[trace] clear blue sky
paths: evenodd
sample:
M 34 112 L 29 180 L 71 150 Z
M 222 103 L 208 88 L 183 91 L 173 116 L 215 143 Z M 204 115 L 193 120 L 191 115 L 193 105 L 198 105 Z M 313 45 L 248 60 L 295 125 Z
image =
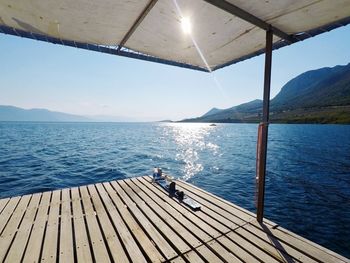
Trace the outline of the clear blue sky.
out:
M 6 35 L 0 33 L 0 105 L 12 105 L 24 108 L 42 108 L 82 115 L 98 115 L 125 116 L 144 121 L 167 119 L 175 120 L 202 115 L 213 107 L 226 108 L 258 98 L 262 98 L 264 55 L 219 70 L 210 74 L 159 64 L 115 56 Z M 294 77 L 308 70 L 331 66 L 348 64 L 350 60 L 350 26 L 346 26 L 293 45 L 274 51 L 273 57 L 271 97 L 275 96 L 284 84 Z

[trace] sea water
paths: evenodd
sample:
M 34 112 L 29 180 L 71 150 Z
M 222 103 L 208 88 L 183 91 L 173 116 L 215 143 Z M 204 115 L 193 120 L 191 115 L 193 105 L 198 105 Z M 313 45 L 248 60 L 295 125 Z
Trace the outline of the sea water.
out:
M 213 126 L 205 124 L 155 123 L 42 123 L 20 122 L 0 122 L 0 198 L 87 184 L 144 175 L 151 175 L 154 166 L 160 166 L 167 173 L 187 181 L 251 211 L 255 212 L 254 198 L 255 184 L 255 164 L 257 129 L 257 124 L 220 124 Z M 266 184 L 265 217 L 294 232 L 350 258 L 350 125 L 270 125 L 269 134 Z

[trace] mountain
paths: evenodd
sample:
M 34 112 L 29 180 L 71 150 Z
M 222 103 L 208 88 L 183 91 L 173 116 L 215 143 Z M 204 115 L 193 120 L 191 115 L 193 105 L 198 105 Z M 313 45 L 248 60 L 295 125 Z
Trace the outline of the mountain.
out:
M 256 100 L 236 106 L 227 109 L 219 110 L 214 108 L 199 118 L 184 120 L 184 122 L 198 122 L 196 121 L 203 122 L 243 122 L 243 119 L 248 122 L 247 118 L 254 118 L 258 115 L 261 110 L 262 104 L 262 100 Z
M 203 115 L 202 117 L 206 117 L 212 115 L 213 115 L 222 111 L 221 109 L 213 108 L 212 109 Z
M 23 109 L 18 107 L 10 106 L 0 105 L 0 121 L 27 121 L 50 122 L 139 122 L 142 120 L 135 118 L 131 117 L 119 116 L 101 115 L 85 116 L 76 115 L 65 113 L 52 111 L 45 109 Z
M 279 93 L 270 101 L 270 118 L 271 122 L 282 123 L 350 123 L 350 64 L 343 66 L 336 66 L 332 68 L 323 68 L 306 72 L 294 78 L 284 85 Z M 197 118 L 183 120 L 182 122 L 258 122 L 261 120 L 262 106 L 262 100 L 256 100 L 226 109 L 221 110 L 214 108 L 202 116 Z
M 291 109 L 305 107 L 309 108 L 314 107 L 333 106 L 350 105 L 350 63 L 345 66 L 338 66 L 331 68 L 323 68 L 306 72 L 300 75 L 288 82 L 271 102 L 271 106 L 275 109 Z
M 51 111 L 44 109 L 30 109 L 28 110 L 12 106 L 4 106 L 0 105 L 0 121 L 32 121 L 55 122 L 82 122 L 93 121 L 86 117 L 75 115 L 64 113 Z

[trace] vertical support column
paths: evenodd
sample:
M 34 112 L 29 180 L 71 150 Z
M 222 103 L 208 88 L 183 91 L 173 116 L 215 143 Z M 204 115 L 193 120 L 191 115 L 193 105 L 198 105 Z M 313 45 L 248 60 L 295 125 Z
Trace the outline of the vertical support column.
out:
M 258 137 L 257 152 L 257 168 L 256 172 L 257 186 L 257 221 L 261 224 L 263 220 L 264 204 L 265 182 L 266 164 L 268 133 L 269 115 L 270 93 L 271 72 L 272 56 L 272 45 L 273 33 L 270 27 L 266 32 L 266 39 L 265 62 L 264 87 L 263 102 L 263 114 L 262 121 L 259 125 Z

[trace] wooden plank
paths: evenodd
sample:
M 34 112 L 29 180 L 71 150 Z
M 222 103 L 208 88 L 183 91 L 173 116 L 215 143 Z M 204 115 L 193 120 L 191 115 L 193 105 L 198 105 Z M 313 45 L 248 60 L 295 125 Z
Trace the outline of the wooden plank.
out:
M 182 181 L 179 181 L 179 184 L 188 190 L 194 192 L 198 195 L 203 196 L 209 201 L 216 204 L 225 209 L 231 213 L 237 213 L 241 218 L 245 218 L 247 219 L 244 213 L 249 214 L 253 217 L 256 215 L 252 213 L 225 200 L 203 190 L 197 187 Z M 322 256 L 317 258 L 327 257 L 327 259 L 335 261 L 339 260 L 339 259 L 343 261 L 347 260 L 347 259 L 338 254 L 328 250 L 316 244 L 313 246 L 314 243 L 299 236 L 291 232 L 294 239 L 294 241 L 298 243 L 299 242 L 295 240 L 301 241 L 300 246 L 301 248 L 306 245 L 302 243 L 305 242 L 310 245 L 306 247 L 312 246 L 318 248 L 319 251 L 311 249 L 314 255 L 322 254 Z M 273 228 L 278 225 L 270 220 L 264 219 L 265 225 L 269 228 Z M 278 227 L 272 230 L 275 232 L 282 228 Z M 249 220 L 253 222 L 256 220 Z M 332 258 L 336 257 L 337 259 Z M 234 210 L 231 209 L 234 208 Z
M 75 243 L 75 248 L 77 260 L 79 262 L 91 262 L 93 261 L 86 229 L 84 217 L 81 205 L 81 200 L 79 190 L 78 188 L 71 188 L 72 202 L 73 216 L 73 220 Z
M 117 262 L 130 262 L 126 254 L 122 245 L 119 240 L 118 234 L 115 231 L 111 222 L 108 217 L 100 200 L 97 192 L 94 185 L 89 185 L 88 188 L 93 203 L 96 211 L 97 216 L 100 222 L 102 232 L 103 232 L 111 254 L 114 261 Z
M 228 251 L 224 250 L 226 249 L 216 242 L 208 243 L 212 244 L 212 249 L 215 250 L 216 253 L 222 255 L 220 254 L 226 251 L 225 253 L 227 253 L 222 257 L 224 258 L 232 261 L 233 262 L 239 262 L 240 260 Z M 143 191 L 148 190 L 147 192 L 149 192 L 150 191 L 146 185 L 141 184 L 141 182 L 136 178 L 130 180 L 136 183 L 134 184 L 140 185 Z M 191 229 L 193 225 L 193 223 L 189 221 L 188 225 Z M 167 207 L 158 201 L 158 203 L 160 203 L 162 208 Z M 177 215 L 173 213 L 173 221 L 175 217 L 176 219 L 177 217 Z M 196 259 L 192 259 L 192 262 L 196 262 L 197 259 L 198 261 L 198 258 L 194 258 Z M 145 202 L 147 203 L 151 202 L 147 199 L 147 200 L 144 199 Z M 166 199 L 171 199 L 167 196 L 165 196 Z M 193 253 L 189 254 L 189 255 L 193 256 Z M 155 188 L 152 184 L 151 187 Z M 163 200 L 159 198 L 158 198 L 158 200 Z
M 27 248 L 24 255 L 23 262 L 39 262 L 39 259 L 43 241 L 44 234 L 46 223 L 48 216 L 48 211 L 52 192 L 44 192 L 41 199 L 37 214 L 31 234 L 29 239 Z
M 10 199 L 5 208 L 3 210 L 0 215 L 0 235 L 3 231 L 3 230 L 9 219 L 12 215 L 15 209 L 21 198 L 22 197 L 14 197 Z
M 203 205 L 203 210 L 196 212 L 169 197 L 163 189 L 150 183 L 150 177 L 129 179 L 124 181 L 85 186 L 72 189 L 72 203 L 69 189 L 53 192 L 51 201 L 51 192 L 47 192 L 19 197 L 0 199 L 0 262 L 36 262 L 41 261 L 58 262 L 107 262 L 111 260 L 117 262 L 158 262 L 168 261 L 173 262 L 291 262 L 350 262 L 348 259 L 280 227 L 272 228 L 275 224 L 271 222 L 261 225 L 253 219 L 239 227 L 236 225 L 245 211 L 203 190 L 183 182 L 178 183 Z M 170 246 L 172 252 L 166 255 L 165 246 Z M 224 228 L 232 229 L 227 233 L 220 233 Z M 215 233 L 215 240 L 208 233 Z M 238 218 L 233 214 L 238 210 Z M 176 251 L 183 253 L 180 257 Z M 244 217 L 250 216 L 248 212 Z
M 152 239 L 153 241 L 162 252 L 164 256 L 168 259 L 170 259 L 178 255 L 177 254 L 177 253 L 157 230 L 147 218 L 138 208 L 136 205 L 128 196 L 116 181 L 111 182 L 111 183 L 113 187 L 117 192 L 123 200 L 127 206 L 137 219 L 139 224 L 142 225 L 143 229 L 146 230 L 149 235 Z
M 181 185 L 186 188 L 186 186 L 190 188 L 188 189 L 191 191 L 197 190 L 201 193 L 198 195 L 204 195 L 202 196 L 207 198 L 206 199 L 210 200 L 210 197 L 222 203 L 226 204 L 231 207 L 235 208 L 249 216 L 255 217 L 256 215 L 250 211 L 234 204 L 224 199 L 205 190 L 201 188 L 189 183 L 182 180 L 177 180 L 177 182 Z M 216 203 L 216 202 L 217 201 L 213 202 Z
M 229 262 L 244 262 L 242 261 L 232 253 L 226 249 L 219 243 L 215 240 L 208 242 L 208 244 L 209 246 L 226 261 Z
M 193 222 L 200 221 L 200 219 L 187 210 L 178 203 L 173 200 L 167 195 L 163 192 L 160 191 L 152 185 L 147 184 L 147 185 L 143 184 L 137 177 L 131 180 L 141 189 L 156 203 L 160 206 L 167 212 L 171 215 L 179 222 L 198 239 L 199 242 L 197 246 L 212 239 L 212 237 L 205 232 Z M 196 221 L 190 221 L 185 215 L 189 215 L 189 217 L 193 217 Z M 195 242 L 196 241 L 192 241 L 194 246 Z M 218 235 L 220 233 L 216 232 Z M 206 226 L 210 227 L 209 225 Z
M 20 262 L 22 258 L 32 228 L 34 220 L 39 204 L 41 197 L 42 193 L 38 193 L 33 195 L 27 208 L 24 216 L 17 231 L 17 233 L 15 237 L 8 253 L 6 257 L 6 262 Z
M 240 207 L 236 206 L 231 203 L 229 203 L 225 200 L 222 199 L 203 190 L 180 180 L 177 180 L 176 183 L 186 191 L 194 195 L 193 198 L 195 199 L 199 199 L 207 206 L 214 210 L 215 206 L 221 210 L 226 216 L 231 218 L 236 221 L 238 225 L 241 225 L 240 222 L 242 223 L 250 221 L 255 218 L 255 215 L 248 211 Z
M 108 236 L 111 235 L 116 236 L 115 230 L 110 229 L 108 228 L 113 228 L 108 219 L 108 215 L 119 235 L 125 247 L 125 248 L 132 257 L 132 261 L 136 263 L 142 263 L 147 262 L 141 251 L 118 212 L 105 190 L 101 184 L 98 184 L 94 187 L 89 185 L 89 190 L 93 197 L 93 201 L 97 212 L 101 221 L 101 224 L 104 229 L 105 235 L 108 231 L 107 240 L 112 239 Z M 111 250 L 113 257 L 116 262 L 126 262 L 129 260 L 122 259 L 119 255 L 118 244 L 110 244 Z M 112 242 L 117 242 L 116 238 L 113 238 Z M 96 187 L 101 198 L 99 198 L 96 189 Z M 105 211 L 104 204 L 106 208 Z M 104 206 L 102 203 L 103 200 Z
M 228 251 L 222 246 L 217 242 L 216 241 L 212 241 L 208 243 L 215 252 L 223 257 L 226 261 L 231 262 L 241 262 L 241 260 L 233 254 Z M 135 181 L 134 178 L 133 181 Z M 216 214 L 213 215 L 216 216 Z
M 157 249 L 152 241 L 148 237 L 142 229 L 138 224 L 130 213 L 130 212 L 120 198 L 116 193 L 115 189 L 111 187 L 110 183 L 104 183 L 103 185 L 113 201 L 115 205 L 118 209 L 122 217 L 137 240 L 140 245 L 152 262 L 162 262 L 165 260 L 164 258 Z M 99 186 L 97 186 L 100 192 Z
M 235 204 L 202 189 L 198 187 L 188 183 L 181 180 L 177 180 L 181 186 L 194 193 L 196 193 L 203 198 L 212 203 L 227 211 L 233 215 L 242 219 L 242 220 L 247 222 L 252 220 L 251 219 L 256 219 L 256 214 Z M 277 224 L 265 218 L 263 219 L 265 224 L 270 226 L 271 227 L 275 227 L 278 225 Z
M 278 239 L 286 243 L 300 251 L 304 254 L 317 260 L 323 262 L 339 262 L 341 259 L 332 255 L 331 255 L 321 248 L 317 247 L 314 246 L 309 243 L 307 243 L 296 237 L 288 234 L 277 229 L 273 229 L 268 227 L 265 225 L 261 225 L 257 222 L 251 222 L 251 224 L 262 231 L 266 232 L 271 236 L 273 236 Z M 349 259 L 347 259 L 341 261 L 345 261 Z
M 250 242 L 233 231 L 225 235 L 228 237 L 240 246 L 251 253 L 260 260 L 264 262 L 270 262 L 268 263 L 278 262 L 278 260 L 277 260 L 268 254 L 267 254 L 262 250 L 254 244 Z
M 110 260 L 106 246 L 99 226 L 96 218 L 94 209 L 91 202 L 89 193 L 88 192 L 86 186 L 81 186 L 80 190 L 82 201 L 85 212 L 85 216 L 92 247 L 94 258 L 97 262 L 110 262 Z
M 128 193 L 129 198 L 133 200 L 141 211 L 146 215 L 151 223 L 157 228 L 159 232 L 162 232 L 165 237 L 183 254 L 191 249 L 183 239 L 158 216 L 155 211 L 150 209 L 148 202 L 147 204 L 136 194 L 132 190 L 125 181 L 117 181 L 127 195 Z M 139 188 L 134 187 L 136 191 L 142 192 Z M 170 221 L 175 221 L 172 217 Z M 131 180 L 126 180 L 127 182 Z M 133 185 L 132 183 L 129 185 Z
M 11 244 L 11 243 L 17 232 L 18 225 L 19 225 L 22 218 L 26 210 L 28 204 L 32 196 L 30 195 L 26 195 L 19 199 L 20 200 L 18 204 L 12 214 L 8 222 L 2 232 L 0 236 L 0 261 L 1 263 L 4 259 L 6 254 Z M 11 209 L 12 211 L 12 206 Z
M 142 201 L 152 208 L 153 211 L 158 214 L 160 218 L 164 221 L 175 230 L 177 234 L 189 243 L 192 247 L 196 247 L 200 245 L 201 241 L 197 238 L 181 224 L 177 220 L 177 215 L 173 213 L 171 214 L 167 213 L 162 205 L 158 205 L 160 204 L 159 199 L 157 203 L 153 200 L 146 194 L 150 190 L 144 186 L 139 185 L 137 179 L 135 183 L 133 182 L 136 180 L 127 180 L 126 182 L 129 186 L 131 188 L 142 198 Z M 190 224 L 188 227 L 191 228 Z
M 227 236 L 222 236 L 217 239 L 217 241 L 225 247 L 233 254 L 237 257 L 238 257 L 244 262 L 254 263 L 261 262 L 251 254 L 250 255 L 250 251 L 247 251 L 231 240 L 226 237 Z
M 197 251 L 193 250 L 183 255 L 185 257 L 186 261 L 190 262 L 191 263 L 204 263 L 205 261 L 199 256 Z
M 350 259 L 346 258 L 345 257 L 326 248 L 305 238 L 290 231 L 279 226 L 275 228 L 277 230 L 275 231 L 280 231 L 285 234 L 290 236 L 302 242 L 302 243 L 306 243 L 305 246 L 312 246 L 316 249 L 322 250 L 324 252 L 328 254 L 332 257 L 335 257 L 344 262 L 348 262 L 350 263 Z
M 185 263 L 186 261 L 180 256 L 170 261 L 172 263 Z
M 274 237 L 274 236 L 267 233 L 257 228 L 250 224 L 248 224 L 235 231 L 238 233 L 245 236 L 245 238 L 252 240 L 263 249 L 283 262 L 290 262 L 295 259 L 299 261 L 306 262 L 318 262 L 307 256 L 306 255 Z
M 195 215 L 201 218 L 207 223 L 215 230 L 220 232 L 220 234 L 219 235 L 224 234 L 230 231 L 230 229 L 221 222 L 220 219 L 225 220 L 225 218 L 221 217 L 220 214 L 213 213 L 204 206 L 202 206 L 200 211 L 195 211 Z M 229 226 L 233 228 L 237 227 L 238 226 L 233 223 L 226 220 L 226 222 Z M 181 203 L 181 205 L 188 209 L 192 212 L 192 210 L 185 205 Z M 165 192 L 159 185 L 155 184 L 154 185 L 160 189 Z M 149 177 L 145 177 L 150 184 L 149 178 L 150 179 Z M 217 235 L 215 236 L 214 234 L 214 239 Z M 219 219 L 217 221 L 216 217 L 217 218 Z M 193 197 L 189 195 L 191 198 Z M 176 200 L 177 202 L 177 199 L 173 199 Z
M 196 251 L 204 257 L 206 261 L 210 262 L 214 262 L 216 263 L 221 262 L 225 262 L 222 260 L 209 249 L 204 245 L 203 245 L 197 248 L 196 247 Z
M 61 193 L 62 197 L 61 208 L 61 219 L 60 230 L 59 253 L 59 262 L 71 262 L 74 258 L 74 250 L 72 222 L 71 202 L 70 193 L 70 189 L 63 189 Z
M 148 186 L 151 191 L 153 191 L 158 195 L 161 193 L 164 198 L 165 201 L 167 202 L 177 210 L 180 211 L 185 211 L 181 213 L 213 238 L 215 238 L 223 234 L 213 227 L 210 223 L 213 223 L 213 219 L 202 212 L 200 211 L 192 211 L 191 209 L 184 205 L 179 203 L 180 202 L 176 199 L 172 198 L 169 197 L 167 192 L 158 185 L 157 184 L 153 184 L 149 181 L 143 179 L 145 178 L 140 178 L 146 186 Z M 225 233 L 229 231 L 229 230 L 230 229 L 227 228 L 223 229 Z
M 158 203 L 161 207 L 180 222 L 185 227 L 201 241 L 199 242 L 207 242 L 213 238 L 195 224 L 199 222 L 199 225 L 201 225 L 201 220 L 199 219 L 183 207 L 173 200 L 172 200 L 166 195 L 158 189 L 148 183 L 144 184 L 137 178 L 133 178 L 132 181 L 137 185 L 142 188 L 144 192 L 145 192 L 151 197 L 153 201 Z M 189 218 L 193 218 L 195 220 L 190 220 Z M 185 215 L 189 215 L 188 219 Z M 216 232 L 218 235 L 220 233 Z
M 0 216 L 2 212 L 2 211 L 8 202 L 9 202 L 10 198 L 3 198 L 5 199 L 0 199 Z
M 195 195 L 191 193 L 189 195 L 195 200 L 203 206 L 202 211 L 214 217 L 223 224 L 232 230 L 234 230 L 238 226 L 242 225 L 246 223 L 246 221 L 230 213 L 218 206 L 210 202 L 198 195 Z M 181 182 L 182 181 L 175 181 L 180 183 L 178 188 L 183 191 L 187 194 L 187 188 L 182 187 L 184 186 Z M 254 219 L 255 218 L 250 218 L 250 220 Z
M 58 247 L 58 242 L 59 218 L 60 196 L 60 190 L 52 191 L 52 195 L 51 199 L 49 212 L 45 235 L 41 260 L 43 262 L 56 262 Z

